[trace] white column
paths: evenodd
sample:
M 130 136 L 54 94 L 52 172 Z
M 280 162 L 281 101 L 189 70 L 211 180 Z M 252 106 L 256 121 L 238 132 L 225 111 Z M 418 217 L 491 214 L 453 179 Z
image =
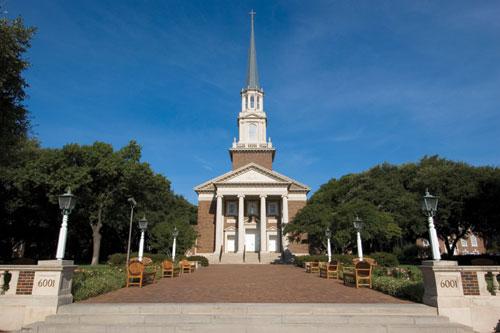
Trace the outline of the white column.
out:
M 172 262 L 175 262 L 176 248 L 176 238 L 175 236 L 173 241 L 172 256 Z
M 289 216 L 288 215 L 288 196 L 286 195 L 282 195 L 282 230 L 286 225 L 289 221 L 288 220 Z M 285 234 L 282 234 L 282 240 L 283 250 L 286 250 L 288 247 L 288 240 Z
M 440 252 L 439 247 L 439 243 L 436 230 L 434 226 L 433 216 L 429 216 L 428 218 L 429 230 L 431 244 L 432 248 L 433 258 L 435 260 L 441 260 Z
M 331 260 L 331 241 L 329 237 L 327 240 L 327 247 L 328 261 L 330 264 Z
M 144 230 L 141 230 L 141 234 L 139 246 L 138 260 L 142 262 L 144 250 L 144 238 L 145 234 Z
M 216 205 L 216 215 L 215 236 L 215 247 L 214 251 L 217 255 L 220 252 L 222 244 L 222 240 L 223 218 L 223 214 L 222 216 L 223 208 L 223 196 L 219 194 L 217 194 L 216 199 L 217 200 Z
M 260 200 L 261 198 L 260 205 L 260 252 L 267 252 L 267 239 L 266 234 L 267 224 L 266 203 L 266 195 L 260 195 Z
M 244 195 L 240 194 L 241 195 L 238 195 L 239 202 L 238 211 L 238 242 L 237 247 L 238 245 L 237 252 L 239 253 L 243 253 L 244 243 L 245 239 L 244 220 Z
M 361 238 L 360 231 L 357 231 L 357 243 L 358 257 L 360 261 L 363 261 L 363 256 L 362 243 Z
M 59 260 L 63 260 L 65 252 L 67 235 L 67 227 L 69 215 L 66 213 L 64 213 L 63 218 L 62 224 L 60 230 L 57 249 L 56 254 L 56 259 Z

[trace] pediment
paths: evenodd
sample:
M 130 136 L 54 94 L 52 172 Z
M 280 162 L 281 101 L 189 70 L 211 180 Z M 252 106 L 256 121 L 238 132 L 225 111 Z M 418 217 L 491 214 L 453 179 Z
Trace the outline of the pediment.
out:
M 252 184 L 288 185 L 290 191 L 304 191 L 308 192 L 310 190 L 307 186 L 274 171 L 263 167 L 255 163 L 250 163 L 235 170 L 234 170 L 208 181 L 195 187 L 195 191 L 211 191 L 215 190 L 216 186 L 223 185 Z
M 267 175 L 255 169 L 249 169 L 226 180 L 220 183 L 271 183 L 284 182 L 284 180 L 270 175 Z

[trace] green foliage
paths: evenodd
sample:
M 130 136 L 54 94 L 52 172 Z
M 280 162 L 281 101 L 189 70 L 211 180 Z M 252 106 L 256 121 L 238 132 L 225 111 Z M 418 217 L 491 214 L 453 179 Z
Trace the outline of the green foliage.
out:
M 379 266 L 386 267 L 395 267 L 399 265 L 399 262 L 395 254 L 384 252 L 374 252 L 369 255 L 369 257 L 374 258 L 377 263 Z
M 364 249 L 368 252 L 386 251 L 390 252 L 407 244 L 414 244 L 418 237 L 427 237 L 426 220 L 420 209 L 422 196 L 427 187 L 432 194 L 439 196 L 438 214 L 435 219 L 438 234 L 445 242 L 449 252 L 453 253 L 457 241 L 469 230 L 484 235 L 499 235 L 497 222 L 500 217 L 500 206 L 496 204 L 500 199 L 500 168 L 477 167 L 432 156 L 424 158 L 417 163 L 411 163 L 398 166 L 385 163 L 358 174 L 350 174 L 338 179 L 333 179 L 323 185 L 310 199 L 308 203 L 295 217 L 293 223 L 288 224 L 285 231 L 289 233 L 291 241 L 296 241 L 303 232 L 308 234 L 310 245 L 310 253 L 326 253 L 325 229 L 329 227 L 332 232 L 332 245 L 334 252 L 347 253 L 356 249 L 355 232 L 352 223 L 356 215 L 363 219 L 364 227 L 361 233 Z M 425 257 L 425 253 L 420 253 L 413 248 L 407 248 L 403 251 L 398 249 L 398 255 L 406 262 L 414 262 L 419 257 Z
M 28 85 L 21 73 L 29 67 L 29 62 L 23 56 L 29 48 L 31 39 L 35 31 L 34 27 L 25 27 L 22 18 L 11 20 L 4 18 L 0 18 L 0 108 L 1 112 L 0 123 L 0 167 L 16 162 L 11 160 L 17 155 L 16 151 L 20 143 L 28 137 L 28 131 L 30 127 L 28 113 L 23 104 L 26 94 L 25 89 Z
M 189 216 L 183 215 L 185 216 L 170 216 L 168 220 L 157 224 L 155 226 L 151 231 L 151 247 L 159 252 L 168 256 L 168 257 L 172 257 L 173 233 L 175 227 L 177 228 L 178 232 L 176 247 L 176 254 L 183 254 L 194 245 L 196 238 L 196 232 L 189 223 Z
M 206 267 L 210 266 L 209 265 L 209 262 L 207 258 L 203 256 L 196 255 L 194 256 L 189 256 L 185 258 L 189 261 L 196 261 L 200 262 L 201 266 Z
M 328 262 L 328 256 L 326 255 L 309 255 L 305 256 L 294 256 L 294 264 L 299 267 L 305 267 L 305 262 L 311 262 L 315 261 L 322 262 Z M 355 257 L 351 255 L 345 255 L 335 254 L 333 255 L 332 256 L 332 260 L 336 260 L 340 263 L 344 265 L 352 265 L 352 262 Z
M 126 285 L 126 271 L 122 268 L 100 265 L 102 266 L 87 266 L 79 267 L 75 272 L 72 284 L 72 293 L 75 301 L 79 301 L 121 288 Z
M 109 255 L 108 258 L 108 264 L 112 266 L 120 266 L 124 267 L 126 264 L 126 257 L 127 257 L 126 253 L 114 253 L 116 254 Z M 148 253 L 144 253 L 143 257 L 147 257 L 151 259 L 154 263 L 158 264 L 167 259 L 171 257 L 164 254 L 158 253 L 159 254 Z M 138 252 L 134 252 L 130 254 L 130 258 L 134 258 L 138 257 Z
M 387 294 L 400 298 L 406 299 L 417 302 L 422 302 L 422 299 L 424 291 L 424 286 L 422 281 L 413 281 L 407 280 L 384 276 L 374 276 L 372 281 L 373 285 L 373 288 Z

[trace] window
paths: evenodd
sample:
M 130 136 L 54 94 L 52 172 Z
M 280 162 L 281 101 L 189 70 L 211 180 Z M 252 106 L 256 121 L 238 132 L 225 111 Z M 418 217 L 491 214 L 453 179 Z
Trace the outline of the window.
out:
M 478 243 L 477 238 L 475 235 L 471 235 L 470 238 L 471 242 L 471 246 L 474 247 L 478 247 Z
M 462 237 L 461 242 L 461 246 L 464 248 L 468 247 L 468 244 L 467 239 L 463 239 Z
M 277 216 L 278 214 L 278 206 L 277 202 L 269 202 L 268 205 L 268 209 L 267 214 L 270 216 Z
M 256 216 L 258 215 L 257 202 L 253 201 L 249 201 L 247 205 L 247 215 L 250 216 Z
M 249 140 L 252 141 L 256 141 L 257 137 L 257 125 L 253 123 L 249 124 Z
M 250 108 L 252 108 L 253 110 L 254 106 L 254 96 L 251 96 L 250 99 Z
M 260 96 L 257 96 L 257 109 L 260 109 Z
M 245 108 L 248 109 L 248 96 L 249 95 L 245 96 Z
M 237 209 L 237 205 L 236 201 L 230 201 L 226 202 L 226 216 L 237 216 L 238 214 Z

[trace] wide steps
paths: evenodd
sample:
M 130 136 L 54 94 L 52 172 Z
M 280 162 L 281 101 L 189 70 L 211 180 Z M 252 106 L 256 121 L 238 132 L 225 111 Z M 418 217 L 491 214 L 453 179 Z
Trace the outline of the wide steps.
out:
M 449 323 L 446 317 L 437 316 L 436 309 L 419 304 L 244 304 L 240 303 L 200 304 L 170 304 L 74 304 L 61 307 L 56 315 L 50 316 L 43 322 L 33 324 L 22 331 L 39 333 L 58 332 L 98 332 L 102 333 L 115 332 L 261 332 L 275 332 L 291 333 L 298 332 L 379 332 L 390 333 L 395 332 L 472 333 L 471 329 L 461 325 Z

